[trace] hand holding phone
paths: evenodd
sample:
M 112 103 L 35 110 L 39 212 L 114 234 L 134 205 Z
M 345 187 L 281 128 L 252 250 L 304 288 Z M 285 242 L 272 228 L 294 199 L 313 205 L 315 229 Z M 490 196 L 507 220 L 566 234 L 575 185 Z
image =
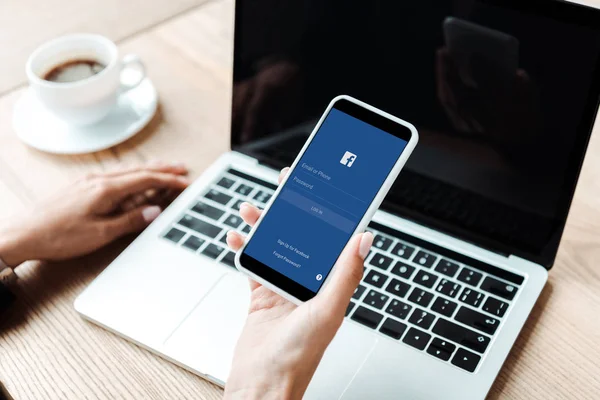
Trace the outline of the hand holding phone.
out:
M 337 261 L 340 267 L 335 270 L 327 287 L 314 299 L 297 307 L 269 289 L 250 279 L 251 299 L 247 320 L 235 350 L 231 371 L 225 390 L 225 398 L 240 397 L 240 393 L 267 393 L 276 398 L 302 397 L 325 351 L 336 334 L 350 305 L 350 300 L 362 277 L 364 260 L 370 249 L 373 241 L 373 235 L 369 232 L 354 236 L 347 245 Z M 261 214 L 261 210 L 247 203 L 243 203 L 240 208 L 240 213 L 247 225 L 254 226 Z M 229 231 L 226 242 L 235 251 L 243 246 L 244 238 L 240 233 Z M 283 180 L 289 169 L 285 168 L 280 175 L 279 182 Z
M 246 243 L 236 256 L 236 267 L 259 283 L 297 304 L 311 299 L 326 285 L 340 253 L 354 234 L 363 231 L 384 198 L 417 143 L 418 133 L 412 125 L 348 96 L 339 96 L 331 102 L 291 168 L 289 173 L 258 220 Z

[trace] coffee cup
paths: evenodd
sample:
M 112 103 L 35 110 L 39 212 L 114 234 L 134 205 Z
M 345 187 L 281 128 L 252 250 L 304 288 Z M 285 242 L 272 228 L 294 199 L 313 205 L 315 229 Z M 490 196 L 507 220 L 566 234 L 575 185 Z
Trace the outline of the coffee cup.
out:
M 120 58 L 116 44 L 107 38 L 97 34 L 74 34 L 56 38 L 38 47 L 30 56 L 26 65 L 26 72 L 32 90 L 41 104 L 50 112 L 69 124 L 78 125 L 91 125 L 105 118 L 117 102 L 120 95 L 138 86 L 145 79 L 145 67 L 137 55 L 130 55 Z

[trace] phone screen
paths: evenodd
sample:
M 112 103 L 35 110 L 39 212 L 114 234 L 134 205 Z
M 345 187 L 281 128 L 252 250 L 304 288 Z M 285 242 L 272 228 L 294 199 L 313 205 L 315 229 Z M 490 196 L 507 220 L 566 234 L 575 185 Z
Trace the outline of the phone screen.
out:
M 330 111 L 283 187 L 241 255 L 241 263 L 246 268 L 301 300 L 306 301 L 316 294 L 327 277 L 340 254 L 370 206 L 410 139 L 411 133 L 409 129 L 353 103 L 339 100 Z

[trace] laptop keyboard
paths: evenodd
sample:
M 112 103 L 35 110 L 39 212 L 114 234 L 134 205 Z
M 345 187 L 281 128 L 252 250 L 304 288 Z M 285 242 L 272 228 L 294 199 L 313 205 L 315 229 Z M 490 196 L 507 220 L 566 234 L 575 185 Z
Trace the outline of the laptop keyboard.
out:
M 346 314 L 351 319 L 414 348 L 469 372 L 475 371 L 486 353 L 524 279 L 520 276 L 415 238 L 373 222 L 369 228 L 375 236 L 373 249 L 366 261 L 363 280 L 355 292 Z
M 355 292 L 346 312 L 349 319 L 442 361 L 469 372 L 475 371 L 486 353 L 523 281 L 523 277 L 454 252 L 376 223 L 371 223 L 369 228 L 375 236 L 373 248 L 366 260 L 363 279 Z M 240 203 L 247 201 L 263 209 L 277 186 L 230 168 L 226 173 L 197 198 L 181 216 L 163 233 L 163 238 L 188 250 L 234 268 L 234 253 L 227 248 L 225 238 L 230 229 L 246 234 L 251 230 L 238 215 Z
M 244 223 L 239 214 L 239 207 L 242 202 L 247 201 L 263 208 L 270 199 L 276 186 L 259 180 L 235 170 L 229 170 L 190 205 L 188 209 L 171 225 L 163 235 L 164 238 L 190 251 L 215 260 L 229 267 L 234 268 L 234 253 L 227 248 L 226 237 L 228 231 L 233 230 L 245 234 L 250 233 L 250 226 Z

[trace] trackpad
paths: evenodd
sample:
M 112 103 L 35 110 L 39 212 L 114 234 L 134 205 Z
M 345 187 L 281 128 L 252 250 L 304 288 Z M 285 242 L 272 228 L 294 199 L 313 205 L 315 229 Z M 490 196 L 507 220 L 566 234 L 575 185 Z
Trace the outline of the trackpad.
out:
M 373 332 L 354 323 L 344 322 L 341 328 L 328 348 L 309 386 L 304 399 L 336 399 L 340 398 L 378 341 Z
M 165 354 L 188 366 L 202 374 L 207 374 L 224 383 L 229 373 L 233 351 L 246 319 L 250 296 L 250 292 L 247 278 L 239 274 L 226 274 L 213 288 L 169 338 L 165 343 Z

